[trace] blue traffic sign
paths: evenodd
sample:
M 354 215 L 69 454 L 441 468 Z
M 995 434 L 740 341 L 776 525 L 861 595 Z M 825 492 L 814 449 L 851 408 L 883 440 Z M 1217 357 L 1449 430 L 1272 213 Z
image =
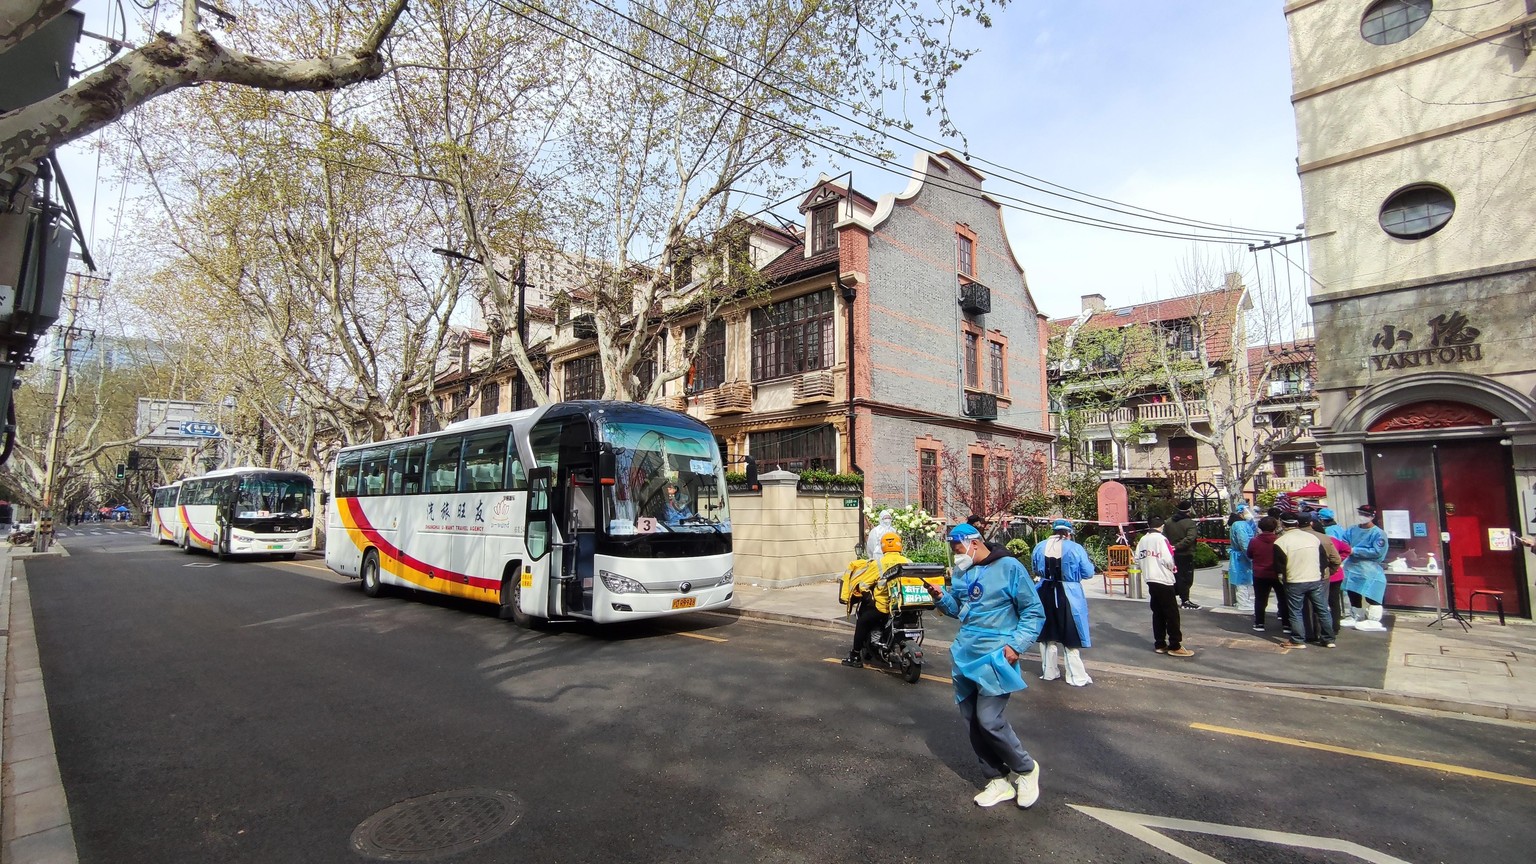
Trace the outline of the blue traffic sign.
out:
M 185 436 L 215 438 L 221 437 L 222 433 L 218 425 L 214 423 L 195 421 L 187 421 L 181 423 L 179 427 L 180 434 Z

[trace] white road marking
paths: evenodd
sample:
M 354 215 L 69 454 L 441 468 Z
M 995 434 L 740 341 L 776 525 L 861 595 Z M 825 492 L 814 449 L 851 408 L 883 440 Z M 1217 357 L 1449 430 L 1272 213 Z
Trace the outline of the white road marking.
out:
M 1368 848 L 1347 840 L 1157 816 L 1071 804 L 1073 808 L 1144 842 L 1188 864 L 1225 864 L 1225 862 L 1169 838 L 1153 829 L 1171 830 L 1237 839 L 1257 841 L 1292 847 L 1342 853 L 1373 864 L 1410 864 L 1403 860 Z

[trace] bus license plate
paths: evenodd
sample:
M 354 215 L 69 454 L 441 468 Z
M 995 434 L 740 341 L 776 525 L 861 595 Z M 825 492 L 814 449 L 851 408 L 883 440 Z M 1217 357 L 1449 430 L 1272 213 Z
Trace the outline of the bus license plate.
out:
M 672 600 L 672 609 L 679 609 L 694 608 L 696 605 L 696 597 L 685 597 Z

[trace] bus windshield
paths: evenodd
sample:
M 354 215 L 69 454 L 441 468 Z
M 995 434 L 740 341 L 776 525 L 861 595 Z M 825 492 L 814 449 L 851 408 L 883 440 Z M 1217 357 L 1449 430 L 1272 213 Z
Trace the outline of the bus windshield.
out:
M 723 533 L 731 531 L 724 470 L 715 441 L 706 431 L 648 424 L 611 421 L 602 426 L 603 439 L 614 448 L 617 482 L 603 488 L 609 535 L 622 537 L 683 532 Z
M 234 518 L 242 520 L 289 519 L 310 518 L 314 485 L 305 477 L 280 477 L 246 476 L 241 479 L 234 510 Z

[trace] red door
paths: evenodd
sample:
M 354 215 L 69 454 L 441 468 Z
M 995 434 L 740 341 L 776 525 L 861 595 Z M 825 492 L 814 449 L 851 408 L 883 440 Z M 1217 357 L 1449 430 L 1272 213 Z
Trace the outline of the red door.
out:
M 1467 611 L 1471 592 L 1480 589 L 1503 590 L 1506 611 L 1529 615 L 1528 599 L 1523 596 L 1524 558 L 1520 551 L 1495 549 L 1490 529 L 1520 529 L 1511 482 L 1513 475 L 1509 449 L 1487 439 L 1426 444 L 1394 444 L 1369 447 L 1372 496 L 1389 536 L 1388 564 L 1400 558 L 1409 568 L 1425 568 L 1431 554 L 1447 576 L 1458 609 Z M 1436 599 L 1431 589 L 1397 583 L 1388 565 L 1388 605 L 1433 608 Z

